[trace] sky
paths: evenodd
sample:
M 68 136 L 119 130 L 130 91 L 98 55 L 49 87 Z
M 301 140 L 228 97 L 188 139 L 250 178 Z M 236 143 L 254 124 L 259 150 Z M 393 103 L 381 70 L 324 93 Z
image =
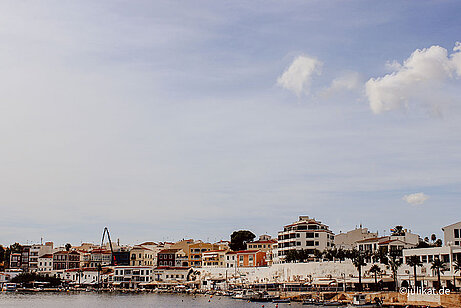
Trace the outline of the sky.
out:
M 188 237 L 210 241 L 228 239 L 233 230 L 248 229 L 256 234 L 274 234 L 304 214 L 326 223 L 335 233 L 348 231 L 360 225 L 386 235 L 392 227 L 399 224 L 425 237 L 434 233 L 441 237 L 441 227 L 460 220 L 461 176 L 461 34 L 459 1 L 144 1 L 0 1 L 0 243 L 53 241 L 59 243 L 99 242 L 105 225 L 121 244 L 133 244 L 143 241 L 173 241 Z

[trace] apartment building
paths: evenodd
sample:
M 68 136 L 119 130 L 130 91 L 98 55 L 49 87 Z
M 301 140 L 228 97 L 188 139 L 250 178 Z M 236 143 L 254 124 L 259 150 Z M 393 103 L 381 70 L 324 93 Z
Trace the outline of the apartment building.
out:
M 340 248 L 345 250 L 349 250 L 355 248 L 358 241 L 366 240 L 373 238 L 378 238 L 378 233 L 369 232 L 368 228 L 363 228 L 361 225 L 360 227 L 345 233 L 340 232 L 340 233 L 335 235 L 334 242 L 334 246 L 339 249 Z
M 29 255 L 29 271 L 35 272 L 38 271 L 38 267 L 39 257 L 45 255 L 54 253 L 53 252 L 53 242 L 47 242 L 44 244 L 35 244 L 30 246 Z
M 218 250 L 219 246 L 214 244 L 201 242 L 202 241 L 198 241 L 198 242 L 189 245 L 188 248 L 188 266 L 193 267 L 201 267 L 202 265 L 202 254 L 207 251 L 214 250 Z
M 288 225 L 284 226 L 283 231 L 278 232 L 278 236 L 277 255 L 275 256 L 274 263 L 283 262 L 287 251 L 292 250 L 298 250 L 305 249 L 313 258 L 315 250 L 323 251 L 334 247 L 334 241 L 335 237 L 333 232 L 329 228 L 328 226 L 308 216 L 300 216 L 298 221 Z
M 245 250 L 241 251 L 230 251 L 225 254 L 225 268 L 251 267 L 260 267 L 267 266 L 266 257 L 266 253 L 262 251 L 254 250 Z
M 80 253 L 74 250 L 72 251 L 60 251 L 53 253 L 53 269 L 54 271 L 59 270 L 64 270 L 68 269 L 79 268 L 80 266 Z
M 254 242 L 247 243 L 247 249 L 250 250 L 257 250 L 262 251 L 266 253 L 266 261 L 269 266 L 272 265 L 277 249 L 277 239 L 273 239 L 268 235 L 261 235 L 257 241 L 252 241 Z
M 138 287 L 142 283 L 147 283 L 152 281 L 153 277 L 153 268 L 150 266 L 116 266 L 112 269 L 114 270 L 113 275 L 112 284 L 115 286 L 119 286 L 125 288 L 134 288 Z
M 188 267 L 177 267 L 163 266 L 159 266 L 154 269 L 153 274 L 153 279 L 156 281 L 160 282 L 173 283 L 178 282 L 182 283 L 187 281 L 189 272 L 190 272 L 190 268 Z
M 37 263 L 38 263 L 37 268 L 37 272 L 40 274 L 47 275 L 51 274 L 51 273 L 53 269 L 53 254 L 46 254 L 39 257 Z
M 225 267 L 226 265 L 226 253 L 229 251 L 227 250 L 221 249 L 223 250 L 210 250 L 202 253 L 202 267 L 211 268 Z
M 443 227 L 442 230 L 444 233 L 444 244 L 447 246 L 461 246 L 461 222 L 459 222 Z

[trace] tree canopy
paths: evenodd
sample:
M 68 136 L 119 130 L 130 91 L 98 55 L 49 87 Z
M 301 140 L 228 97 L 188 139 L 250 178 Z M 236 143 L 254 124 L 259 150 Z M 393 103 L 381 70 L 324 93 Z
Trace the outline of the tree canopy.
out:
M 234 231 L 231 236 L 231 242 L 229 246 L 231 250 L 235 251 L 244 250 L 247 248 L 247 243 L 253 241 L 256 236 L 251 231 L 245 230 L 240 230 L 238 231 Z

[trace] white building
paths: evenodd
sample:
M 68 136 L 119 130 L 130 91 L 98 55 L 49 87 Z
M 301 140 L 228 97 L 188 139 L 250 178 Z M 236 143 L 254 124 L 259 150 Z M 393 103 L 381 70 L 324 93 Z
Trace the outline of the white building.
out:
M 443 227 L 442 229 L 444 233 L 444 245 L 449 246 L 453 246 L 451 245 L 457 246 L 461 246 L 461 222 L 459 222 Z
M 440 247 L 419 248 L 411 249 L 407 249 L 403 250 L 403 253 L 405 264 L 411 256 L 418 256 L 422 263 L 422 267 L 417 267 L 417 279 L 423 281 L 423 285 L 431 287 L 435 286 L 435 282 L 437 281 L 437 272 L 431 269 L 432 263 L 435 259 L 439 259 L 445 263 L 447 270 L 440 273 L 442 277 L 442 285 L 447 286 L 452 282 L 454 278 L 453 263 L 457 260 L 461 261 L 461 247 L 457 246 L 444 246 Z M 410 284 L 413 278 L 413 269 L 407 269 Z M 457 276 L 457 285 L 459 286 L 461 277 L 459 277 L 460 273 L 458 271 Z
M 39 261 L 39 257 L 40 257 L 47 254 L 52 254 L 53 252 L 53 242 L 47 242 L 44 244 L 35 244 L 30 246 L 29 253 L 29 270 L 33 272 L 34 272 L 38 271 Z
M 127 288 L 134 288 L 138 287 L 141 283 L 144 284 L 152 281 L 153 277 L 153 267 L 149 266 L 117 266 L 113 267 L 113 277 L 113 286 L 119 286 Z
M 153 274 L 153 279 L 156 281 L 161 282 L 172 283 L 179 282 L 181 283 L 187 281 L 188 275 L 192 268 L 188 267 L 175 267 L 163 266 L 159 266 L 154 269 Z
M 341 248 L 347 250 L 351 249 L 356 248 L 356 242 L 372 238 L 378 238 L 378 233 L 369 232 L 368 228 L 364 228 L 360 227 L 345 233 L 340 233 L 335 235 L 334 243 L 336 248 Z
M 283 262 L 286 252 L 290 250 L 299 250 L 303 249 L 308 251 L 313 257 L 315 250 L 323 251 L 334 247 L 334 233 L 330 230 L 328 226 L 308 216 L 300 216 L 298 221 L 285 226 L 283 231 L 278 232 L 278 238 L 277 255 L 273 263 Z
M 51 254 L 46 254 L 39 257 L 38 258 L 38 265 L 37 270 L 39 274 L 48 275 L 53 271 L 53 255 Z

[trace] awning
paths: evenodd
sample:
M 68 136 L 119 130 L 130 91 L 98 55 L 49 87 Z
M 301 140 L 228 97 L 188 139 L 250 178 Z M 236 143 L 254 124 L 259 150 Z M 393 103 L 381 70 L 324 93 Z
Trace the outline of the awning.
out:
M 337 281 L 332 279 L 330 280 L 315 280 L 312 282 L 312 286 L 313 285 L 328 286 L 337 285 Z M 309 284 L 308 282 L 307 284 Z

